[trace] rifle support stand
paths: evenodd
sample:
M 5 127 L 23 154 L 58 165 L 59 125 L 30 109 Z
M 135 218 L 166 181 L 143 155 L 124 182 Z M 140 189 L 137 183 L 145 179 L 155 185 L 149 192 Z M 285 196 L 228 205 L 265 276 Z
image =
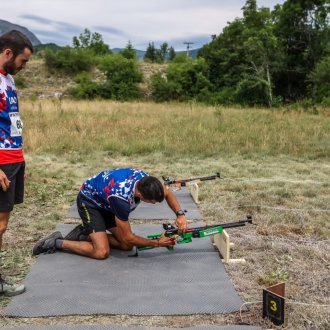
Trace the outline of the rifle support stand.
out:
M 198 196 L 199 192 L 199 188 L 198 183 L 192 183 L 190 186 L 190 192 L 192 197 L 196 204 L 200 203 L 199 202 Z
M 245 263 L 245 259 L 230 259 L 230 250 L 234 245 L 235 244 L 230 242 L 230 238 L 226 230 L 222 230 L 224 231 L 220 234 L 217 234 L 212 237 L 213 244 L 218 250 L 222 257 L 223 262 L 226 263 Z

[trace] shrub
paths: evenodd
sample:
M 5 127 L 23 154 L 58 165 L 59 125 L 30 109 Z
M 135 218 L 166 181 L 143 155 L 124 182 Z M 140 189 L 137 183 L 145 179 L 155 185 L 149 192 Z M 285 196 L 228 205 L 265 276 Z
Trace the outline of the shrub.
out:
M 172 61 L 169 65 L 165 76 L 162 76 L 156 73 L 151 79 L 151 89 L 153 98 L 157 101 L 167 101 L 172 100 L 185 101 L 195 99 L 204 99 L 211 87 L 211 84 L 207 78 L 208 68 L 203 58 L 195 59 L 179 57 Z
M 72 96 L 76 99 L 93 99 L 98 97 L 100 93 L 100 89 L 97 83 L 92 81 L 88 74 L 89 73 L 84 72 L 80 74 L 75 78 L 75 82 L 78 84 L 76 86 L 69 89 L 69 94 Z
M 56 51 L 49 49 L 45 49 L 45 64 L 47 68 L 50 72 L 59 71 L 69 75 L 75 75 L 84 71 L 89 71 L 93 64 L 93 54 L 90 50 L 86 49 L 74 49 L 68 46 Z
M 139 88 L 137 84 L 142 82 L 142 74 L 139 70 L 136 60 L 132 59 L 128 59 L 119 54 L 112 54 L 103 57 L 99 61 L 98 68 L 105 74 L 106 78 L 106 82 L 100 85 L 100 95 L 105 98 L 124 101 L 129 100 L 136 99 L 140 97 L 141 93 Z

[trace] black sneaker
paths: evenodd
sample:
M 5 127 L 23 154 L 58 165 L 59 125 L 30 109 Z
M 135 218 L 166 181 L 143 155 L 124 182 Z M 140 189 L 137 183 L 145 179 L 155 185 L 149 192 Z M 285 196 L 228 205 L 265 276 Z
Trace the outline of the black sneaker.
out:
M 56 240 L 59 239 L 63 239 L 61 232 L 57 231 L 53 233 L 45 238 L 38 241 L 33 248 L 32 254 L 34 255 L 38 255 L 42 253 L 52 253 L 56 251 Z
M 0 294 L 3 295 L 10 297 L 18 295 L 24 292 L 25 292 L 25 286 L 23 285 L 16 285 L 10 284 L 4 280 L 2 278 L 0 274 Z
M 88 241 L 88 235 L 85 234 L 85 230 L 83 226 L 84 225 L 78 225 L 67 234 L 64 238 L 64 240 L 77 241 Z

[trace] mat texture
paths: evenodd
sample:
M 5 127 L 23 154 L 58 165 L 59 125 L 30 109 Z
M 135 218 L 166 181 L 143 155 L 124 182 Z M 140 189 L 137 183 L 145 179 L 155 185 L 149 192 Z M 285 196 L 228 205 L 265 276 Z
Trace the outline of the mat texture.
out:
M 63 325 L 43 326 L 27 325 L 25 326 L 2 328 L 4 330 L 16 329 L 17 330 L 186 330 L 246 330 L 261 330 L 261 327 L 247 326 L 241 326 L 237 325 L 231 326 L 214 326 L 202 325 L 194 327 L 182 328 L 155 327 L 131 326 L 107 325 L 73 325 L 61 324 Z
M 33 317 L 67 315 L 115 314 L 138 315 L 179 315 L 228 313 L 238 311 L 242 302 L 235 291 L 216 250 L 212 246 L 210 238 L 195 238 L 192 243 L 179 245 L 172 252 L 162 248 L 140 251 L 138 257 L 128 257 L 132 252 L 112 250 L 110 258 L 100 261 L 64 252 L 39 256 L 37 261 L 32 267 L 24 283 L 27 289 L 24 294 L 14 297 L 4 311 L 5 316 Z M 134 233 L 143 236 L 159 232 L 159 225 L 143 225 L 132 226 Z M 74 227 L 73 225 L 59 225 L 56 229 L 61 231 L 64 235 Z
M 151 204 L 142 202 L 130 215 L 130 219 L 141 220 L 167 220 L 176 219 L 175 215 L 171 209 L 167 205 L 166 201 L 161 202 L 163 203 Z M 173 192 L 178 200 L 182 209 L 187 210 L 186 217 L 190 220 L 198 220 L 202 219 L 201 214 L 188 189 L 184 187 L 180 190 L 175 191 Z M 72 218 L 80 219 L 77 209 L 76 203 L 74 203 L 69 210 L 67 217 Z

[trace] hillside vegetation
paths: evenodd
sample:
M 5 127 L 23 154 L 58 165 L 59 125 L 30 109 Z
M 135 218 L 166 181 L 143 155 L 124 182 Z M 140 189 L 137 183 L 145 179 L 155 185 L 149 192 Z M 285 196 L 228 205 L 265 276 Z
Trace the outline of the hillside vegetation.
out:
M 44 60 L 47 71 L 63 77 L 70 76 L 75 82 L 66 89 L 67 94 L 76 99 L 107 99 L 123 101 L 136 100 L 143 101 L 151 99 L 157 102 L 198 102 L 209 105 L 227 105 L 280 107 L 296 103 L 315 112 L 315 105 L 330 107 L 330 6 L 328 0 L 310 0 L 306 1 L 288 0 L 271 10 L 265 7 L 257 7 L 257 0 L 247 0 L 242 10 L 242 17 L 228 23 L 221 33 L 212 35 L 212 41 L 201 48 L 194 59 L 184 54 L 178 54 L 165 42 L 157 50 L 151 42 L 144 56 L 144 62 L 156 64 L 167 64 L 160 72 L 156 71 L 148 80 L 143 80 L 144 76 L 133 45 L 129 42 L 126 48 L 114 55 L 108 45 L 104 43 L 101 34 L 86 29 L 78 36 L 73 37 L 72 45 L 58 49 L 51 47 L 40 50 L 36 55 Z

